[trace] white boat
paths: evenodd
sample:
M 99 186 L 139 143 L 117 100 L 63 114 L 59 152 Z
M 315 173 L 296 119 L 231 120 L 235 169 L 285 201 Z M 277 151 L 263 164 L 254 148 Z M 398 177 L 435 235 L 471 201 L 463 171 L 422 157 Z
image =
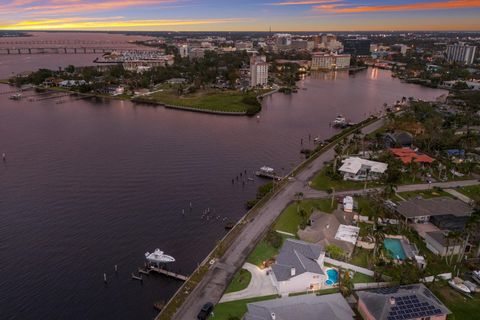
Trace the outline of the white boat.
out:
M 456 277 L 451 280 L 448 281 L 448 284 L 453 288 L 463 293 L 471 293 L 470 289 L 463 283 L 463 280 L 457 277 Z
M 164 254 L 164 252 L 157 248 L 153 253 L 146 252 L 145 254 L 146 260 L 152 263 L 158 264 L 163 263 L 168 263 L 175 262 L 175 259 L 171 256 Z
M 472 272 L 472 276 L 473 280 L 474 280 L 478 283 L 480 284 L 480 270 L 476 270 Z
M 333 122 L 333 126 L 343 126 L 347 124 L 346 118 L 341 115 L 338 115 Z
M 16 93 L 12 95 L 9 97 L 11 100 L 20 100 L 22 96 L 22 94 L 20 93 Z

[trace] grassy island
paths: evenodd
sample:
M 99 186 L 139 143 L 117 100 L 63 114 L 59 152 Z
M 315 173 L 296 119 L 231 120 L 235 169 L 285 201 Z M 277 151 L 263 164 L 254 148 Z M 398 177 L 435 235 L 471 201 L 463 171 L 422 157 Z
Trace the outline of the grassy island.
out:
M 174 87 L 166 87 L 147 96 L 134 98 L 134 101 L 141 101 L 161 104 L 169 107 L 181 109 L 198 109 L 198 111 L 202 111 L 218 113 L 235 113 L 249 115 L 253 115 L 257 113 L 261 110 L 261 103 L 257 100 L 257 96 L 263 93 L 262 91 L 255 91 L 243 92 L 232 90 L 222 90 L 210 89 L 198 90 L 192 93 L 184 94 L 178 94 L 178 89 Z

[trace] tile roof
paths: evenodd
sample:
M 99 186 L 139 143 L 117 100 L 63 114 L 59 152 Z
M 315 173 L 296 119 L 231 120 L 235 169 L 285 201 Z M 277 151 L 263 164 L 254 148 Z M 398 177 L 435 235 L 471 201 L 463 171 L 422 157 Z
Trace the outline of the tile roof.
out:
M 432 158 L 427 155 L 419 153 L 407 147 L 403 147 L 405 148 L 393 148 L 389 149 L 389 151 L 401 160 L 404 164 L 408 164 L 412 162 L 413 161 L 419 163 L 432 163 L 435 159 Z

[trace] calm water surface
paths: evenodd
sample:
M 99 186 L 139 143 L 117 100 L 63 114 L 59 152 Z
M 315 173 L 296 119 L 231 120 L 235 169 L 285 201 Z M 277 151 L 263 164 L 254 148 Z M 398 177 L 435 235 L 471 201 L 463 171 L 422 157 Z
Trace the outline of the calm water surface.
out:
M 186 274 L 190 273 L 225 233 L 223 218 L 235 220 L 244 214 L 244 202 L 254 197 L 258 186 L 265 181 L 232 184 L 230 180 L 246 169 L 251 177 L 253 171 L 264 164 L 287 171 L 300 162 L 301 138 L 308 147 L 308 135 L 326 138 L 335 132 L 328 125 L 339 112 L 355 122 L 380 109 L 384 102 L 392 103 L 403 96 L 432 99 L 445 92 L 402 83 L 390 77 L 390 72 L 371 69 L 351 76 L 346 73 L 319 74 L 301 81 L 299 92 L 290 96 L 279 94 L 266 98 L 259 118 L 215 116 L 143 106 L 120 101 L 72 100 L 57 105 L 57 99 L 34 102 L 8 100 L 8 94 L 0 94 L 0 152 L 7 152 L 7 162 L 0 164 L 0 310 L 2 319 L 149 319 L 155 315 L 152 305 L 155 301 L 168 299 L 179 286 L 179 282 L 152 275 L 141 284 L 130 279 L 130 273 L 143 263 L 143 253 L 159 247 L 178 260 L 172 267 Z M 208 221 L 200 218 L 206 207 L 217 217 Z M 103 284 L 103 272 L 108 274 L 108 285 Z M 0 86 L 0 93 L 11 89 L 7 86 Z M 119 266 L 118 274 L 114 274 L 114 264 Z M 188 209 L 190 201 L 194 209 Z

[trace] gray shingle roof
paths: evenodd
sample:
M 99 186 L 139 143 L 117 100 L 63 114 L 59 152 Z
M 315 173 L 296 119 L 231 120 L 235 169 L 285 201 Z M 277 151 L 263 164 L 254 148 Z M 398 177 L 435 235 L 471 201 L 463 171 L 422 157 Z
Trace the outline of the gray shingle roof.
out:
M 422 284 L 415 284 L 413 285 L 403 286 L 395 288 L 388 288 L 369 291 L 361 291 L 357 292 L 360 304 L 361 301 L 376 320 L 384 320 L 397 319 L 397 315 L 401 315 L 400 318 L 405 319 L 413 319 L 436 315 L 446 315 L 451 313 L 449 309 L 439 300 L 433 294 L 433 293 Z M 390 301 L 393 297 L 393 303 Z
M 324 274 L 323 270 L 316 260 L 325 252 L 321 245 L 308 243 L 298 240 L 286 239 L 281 249 L 275 264 L 272 266 L 272 270 L 275 276 L 278 281 L 284 281 L 288 280 L 292 277 L 291 272 L 292 268 L 295 268 L 295 276 L 306 272 L 310 272 L 318 274 Z
M 353 320 L 354 314 L 347 302 L 339 292 L 334 294 L 318 296 L 314 295 L 304 295 L 292 297 L 288 297 L 277 299 L 247 304 L 248 311 L 244 319 L 247 320 L 272 320 L 272 313 L 275 313 L 275 320 L 290 320 L 294 319 L 309 320 Z
M 400 202 L 397 208 L 398 213 L 408 218 L 423 216 L 435 216 L 444 215 L 465 216 L 469 216 L 473 210 L 470 206 L 459 200 L 447 197 L 436 197 L 438 198 L 424 199 L 413 199 Z

